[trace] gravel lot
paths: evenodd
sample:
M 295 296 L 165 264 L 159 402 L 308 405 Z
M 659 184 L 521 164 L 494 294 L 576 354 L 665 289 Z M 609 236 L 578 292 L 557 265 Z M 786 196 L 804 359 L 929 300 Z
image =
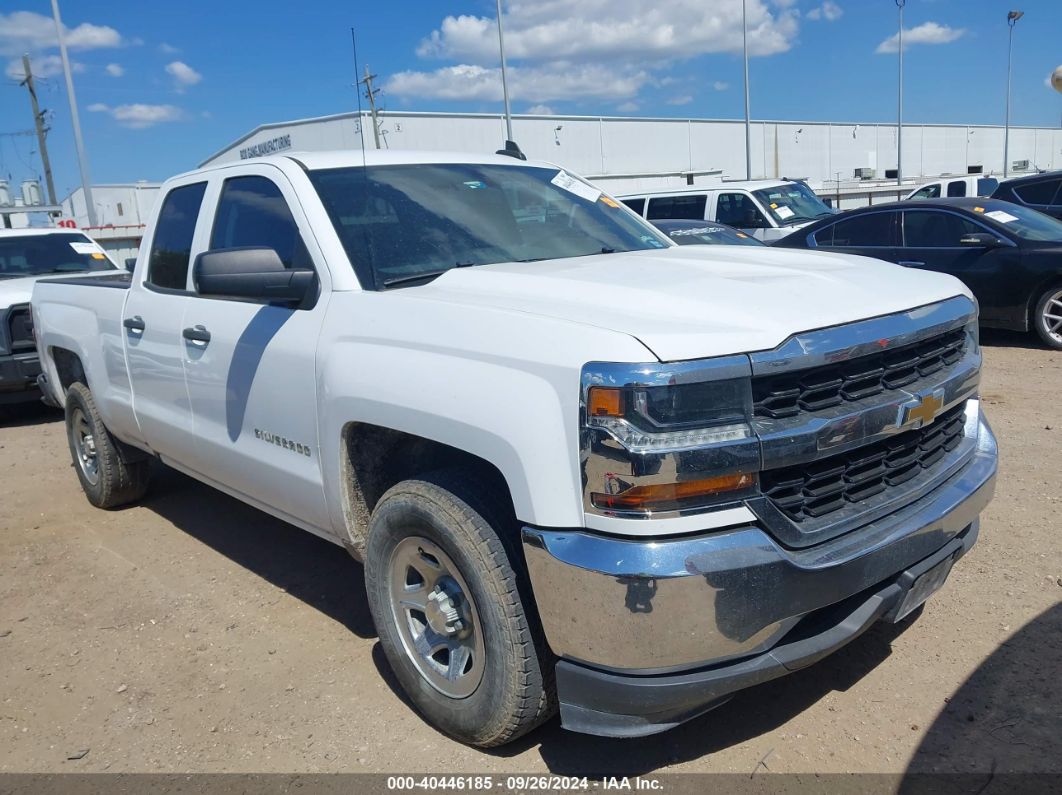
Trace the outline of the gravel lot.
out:
M 981 540 L 919 616 L 901 627 L 879 626 L 817 666 L 746 692 L 714 712 L 667 734 L 641 740 L 614 741 L 569 734 L 554 721 L 511 746 L 487 753 L 461 746 L 432 730 L 401 700 L 378 646 L 364 599 L 362 568 L 340 549 L 160 466 L 144 504 L 112 513 L 95 510 L 84 500 L 71 467 L 60 416 L 36 406 L 0 422 L 0 467 L 4 484 L 0 513 L 0 772 L 331 772 L 532 772 L 589 775 L 663 772 L 1062 771 L 1062 401 L 1062 355 L 1035 347 L 1022 335 L 985 334 L 984 398 L 1001 446 L 1001 474 L 996 498 L 984 517 Z

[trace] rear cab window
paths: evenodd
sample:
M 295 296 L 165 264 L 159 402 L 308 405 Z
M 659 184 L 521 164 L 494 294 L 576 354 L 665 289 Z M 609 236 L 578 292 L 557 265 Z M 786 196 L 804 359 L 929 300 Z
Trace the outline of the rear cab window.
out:
M 646 200 L 644 197 L 640 198 L 620 199 L 621 202 L 640 216 L 644 215 Z
M 648 212 L 646 217 L 651 220 L 673 219 L 696 220 L 704 220 L 707 197 L 704 193 L 699 195 L 665 196 L 650 198 L 648 205 Z
M 175 187 L 166 195 L 156 223 L 149 256 L 145 284 L 158 289 L 184 291 L 186 287 L 190 256 L 196 225 L 207 182 Z

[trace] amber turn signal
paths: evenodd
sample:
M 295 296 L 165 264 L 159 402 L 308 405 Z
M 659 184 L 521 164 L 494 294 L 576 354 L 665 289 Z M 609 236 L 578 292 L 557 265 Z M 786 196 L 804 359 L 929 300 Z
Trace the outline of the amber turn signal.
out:
M 721 476 L 677 483 L 635 486 L 617 494 L 593 493 L 591 497 L 594 506 L 602 509 L 625 510 L 671 510 L 679 508 L 695 499 L 748 488 L 754 484 L 754 476 L 746 473 Z
M 589 390 L 588 410 L 589 416 L 602 417 L 600 416 L 622 417 L 624 413 L 624 391 L 618 388 L 594 387 Z

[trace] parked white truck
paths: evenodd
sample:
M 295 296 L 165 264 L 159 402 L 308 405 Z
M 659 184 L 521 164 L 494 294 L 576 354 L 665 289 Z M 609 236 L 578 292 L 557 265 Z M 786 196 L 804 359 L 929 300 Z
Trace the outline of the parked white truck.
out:
M 21 228 L 17 229 L 0 229 L 0 412 L 8 405 L 37 401 L 41 396 L 36 385 L 40 370 L 34 339 L 29 302 L 35 282 L 44 276 L 60 274 L 87 276 L 116 271 L 114 265 L 99 246 L 80 232 L 54 228 Z
M 490 747 L 514 739 L 558 711 L 567 729 L 618 737 L 657 733 L 705 711 L 744 688 L 806 666 L 853 639 L 879 619 L 900 621 L 935 591 L 978 536 L 978 518 L 995 488 L 996 446 L 977 399 L 980 363 L 975 303 L 952 277 L 844 255 L 729 247 L 677 247 L 614 199 L 556 166 L 497 156 L 338 152 L 269 157 L 192 172 L 165 183 L 131 279 L 39 282 L 32 301 L 46 391 L 65 406 L 74 469 L 91 503 L 107 509 L 141 497 L 153 458 L 346 548 L 364 564 L 367 596 L 384 653 L 410 699 L 432 724 L 467 743 Z

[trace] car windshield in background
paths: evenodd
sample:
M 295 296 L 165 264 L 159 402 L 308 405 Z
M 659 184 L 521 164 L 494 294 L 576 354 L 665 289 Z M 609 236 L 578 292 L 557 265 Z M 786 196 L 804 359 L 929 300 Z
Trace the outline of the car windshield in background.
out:
M 421 283 L 452 268 L 507 262 L 526 262 L 667 247 L 664 237 L 617 202 L 586 183 L 558 169 L 488 164 L 418 164 L 345 168 L 313 171 L 309 175 L 334 225 L 349 258 L 362 283 L 381 288 Z
M 761 241 L 745 233 L 730 227 L 712 224 L 680 222 L 673 223 L 659 222 L 655 225 L 663 231 L 676 243 L 680 245 L 702 245 L 706 244 L 729 245 L 743 245 L 760 246 L 764 245 Z
M 80 233 L 55 233 L 18 236 L 0 236 L 0 279 L 42 275 L 108 270 L 114 267 L 97 245 Z
M 794 183 L 753 191 L 753 194 L 758 200 L 773 216 L 781 226 L 807 222 L 832 214 L 831 210 L 812 190 L 802 183 Z
M 1043 242 L 1062 242 L 1062 221 L 1030 208 L 1004 202 L 993 202 L 990 206 L 974 209 L 976 213 L 1001 225 L 1012 234 L 1025 240 Z

